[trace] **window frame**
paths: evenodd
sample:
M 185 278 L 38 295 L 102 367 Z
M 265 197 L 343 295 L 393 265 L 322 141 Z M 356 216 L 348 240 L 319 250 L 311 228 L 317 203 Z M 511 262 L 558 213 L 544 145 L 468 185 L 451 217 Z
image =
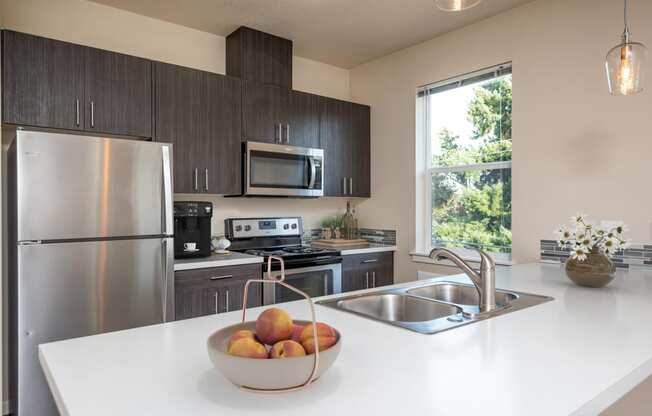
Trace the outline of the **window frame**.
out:
M 417 150 L 420 146 L 418 144 L 422 140 L 425 161 L 422 181 L 425 188 L 423 194 L 426 207 L 422 221 L 427 225 L 427 235 L 422 236 L 417 232 L 416 237 L 426 241 L 417 241 L 415 250 L 411 253 L 414 261 L 423 262 L 432 262 L 428 259 L 423 258 L 432 250 L 432 218 L 433 202 L 432 186 L 434 174 L 500 169 L 512 169 L 513 157 L 508 161 L 503 161 L 464 165 L 446 166 L 433 166 L 432 160 L 430 110 L 430 102 L 428 95 L 482 82 L 502 76 L 513 73 L 512 62 L 507 62 L 419 87 L 416 92 L 416 99 L 417 107 L 421 106 L 421 109 L 417 108 L 417 125 L 422 123 L 421 129 L 417 128 L 416 133 L 425 136 L 417 139 Z M 498 264 L 512 265 L 513 244 L 510 253 L 487 252 Z M 463 248 L 453 248 L 452 251 L 469 261 L 479 261 L 479 256 L 475 250 Z M 431 261 L 438 264 L 453 264 L 447 261 Z M 419 103 L 420 98 L 424 100 L 423 104 Z M 425 249 L 425 253 L 419 252 Z

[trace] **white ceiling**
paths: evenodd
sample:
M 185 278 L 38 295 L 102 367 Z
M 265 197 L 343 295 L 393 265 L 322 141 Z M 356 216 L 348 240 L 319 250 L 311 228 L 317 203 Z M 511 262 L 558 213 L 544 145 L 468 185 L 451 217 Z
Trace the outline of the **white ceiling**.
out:
M 467 11 L 454 13 L 439 11 L 432 0 L 185 0 L 181 2 L 177 0 L 91 0 L 96 2 L 177 24 L 224 36 L 242 25 L 294 40 L 294 54 L 344 68 L 349 68 L 432 38 L 447 32 L 533 0 L 485 0 L 478 6 Z

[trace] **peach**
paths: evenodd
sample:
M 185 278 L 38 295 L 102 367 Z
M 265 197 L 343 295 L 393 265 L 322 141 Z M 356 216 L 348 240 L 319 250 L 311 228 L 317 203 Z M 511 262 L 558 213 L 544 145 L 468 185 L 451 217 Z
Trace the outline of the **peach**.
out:
M 324 323 L 316 323 L 317 335 L 317 344 L 320 351 L 328 349 L 337 342 L 337 332 L 331 327 Z M 313 329 L 313 324 L 306 325 L 301 333 L 300 337 L 301 343 L 307 353 L 311 354 L 315 352 L 315 343 Z
M 289 339 L 292 334 L 293 326 L 293 321 L 289 314 L 284 310 L 277 308 L 270 308 L 261 313 L 256 322 L 256 334 L 259 340 L 264 343 L 269 345 L 273 345 L 279 341 Z
M 292 332 L 291 339 L 292 340 L 299 343 L 301 342 L 300 338 L 302 332 L 304 328 L 304 326 L 293 324 L 293 328 Z
M 305 356 L 306 352 L 301 344 L 295 341 L 291 340 L 285 340 L 276 343 L 271 349 L 270 358 L 283 358 Z
M 268 352 L 265 346 L 254 339 L 254 338 L 245 337 L 235 340 L 230 346 L 227 352 L 231 355 L 247 358 L 264 359 L 268 358 Z
M 229 338 L 228 343 L 228 347 L 230 347 L 233 343 L 239 339 L 244 338 L 250 338 L 255 340 L 255 335 L 252 331 L 248 330 L 240 330 L 236 332 Z

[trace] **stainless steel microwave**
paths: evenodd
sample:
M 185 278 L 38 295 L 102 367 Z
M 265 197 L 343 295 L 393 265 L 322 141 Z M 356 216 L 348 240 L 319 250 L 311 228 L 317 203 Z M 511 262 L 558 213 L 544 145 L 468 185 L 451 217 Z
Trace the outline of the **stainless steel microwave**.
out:
M 248 141 L 245 146 L 244 187 L 244 195 L 249 196 L 282 196 L 305 197 L 318 197 L 323 196 L 324 187 L 324 150 L 285 145 L 254 142 Z

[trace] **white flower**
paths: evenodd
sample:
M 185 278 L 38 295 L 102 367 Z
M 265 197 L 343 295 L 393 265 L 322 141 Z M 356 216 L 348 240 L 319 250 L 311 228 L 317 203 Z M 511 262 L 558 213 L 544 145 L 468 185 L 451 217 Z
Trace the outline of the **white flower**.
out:
M 586 260 L 587 258 L 587 253 L 581 246 L 577 246 L 572 250 L 571 254 L 571 258 L 575 260 L 582 261 Z
M 619 249 L 621 245 L 620 240 L 613 238 L 608 238 L 603 241 L 601 245 L 602 249 L 605 253 L 606 254 L 612 254 L 619 250 Z
M 630 239 L 626 239 L 628 240 L 620 240 L 620 243 L 619 248 L 624 250 L 625 249 L 629 248 L 631 245 L 632 240 Z
M 614 228 L 614 230 L 613 230 L 616 234 L 621 235 L 630 230 L 629 229 L 625 224 L 623 224 Z
M 571 217 L 571 221 L 575 223 L 582 223 L 586 221 L 587 215 L 581 213 L 577 213 L 576 215 Z

